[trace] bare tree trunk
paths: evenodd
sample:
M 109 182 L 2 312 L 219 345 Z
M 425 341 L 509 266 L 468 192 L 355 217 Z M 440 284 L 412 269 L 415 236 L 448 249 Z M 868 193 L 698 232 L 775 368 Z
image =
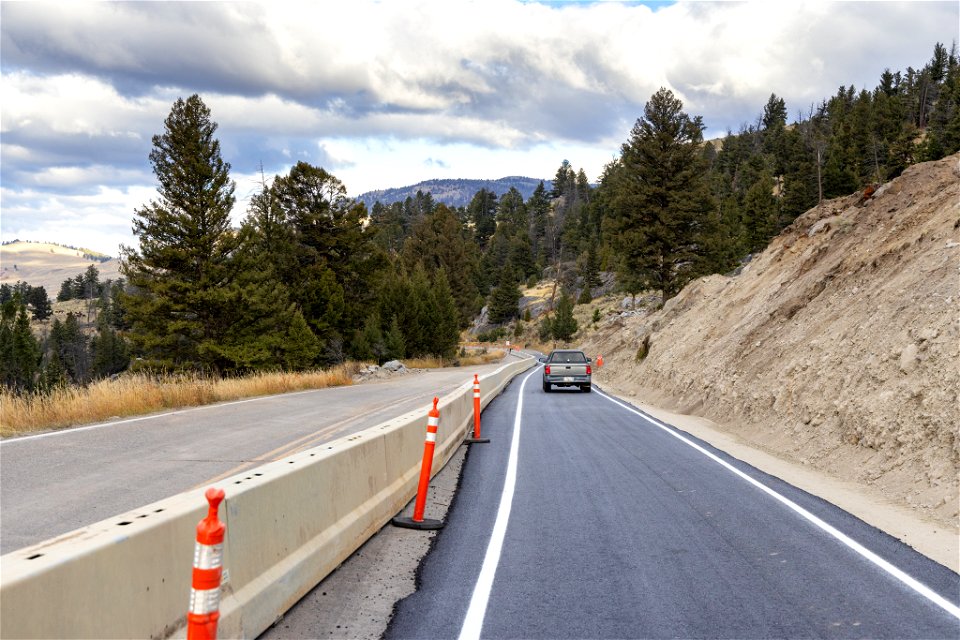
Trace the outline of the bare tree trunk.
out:
M 817 163 L 817 169 L 818 191 L 818 207 L 821 203 L 822 205 L 823 197 L 822 176 L 821 172 L 822 156 L 822 150 L 818 142 L 816 147 Z

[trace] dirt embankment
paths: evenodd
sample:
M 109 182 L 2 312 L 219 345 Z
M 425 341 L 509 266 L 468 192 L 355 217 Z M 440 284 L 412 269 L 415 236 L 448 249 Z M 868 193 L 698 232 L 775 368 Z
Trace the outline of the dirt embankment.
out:
M 735 277 L 712 276 L 693 282 L 659 311 L 627 317 L 609 316 L 583 340 L 584 348 L 603 353 L 606 365 L 597 375 L 598 381 L 667 409 L 707 417 L 754 446 L 837 477 L 879 489 L 888 498 L 953 529 L 958 525 L 960 342 L 960 156 L 912 167 L 861 205 L 858 195 L 829 201 L 801 216 Z M 645 340 L 649 345 L 647 356 L 638 362 L 638 349 Z

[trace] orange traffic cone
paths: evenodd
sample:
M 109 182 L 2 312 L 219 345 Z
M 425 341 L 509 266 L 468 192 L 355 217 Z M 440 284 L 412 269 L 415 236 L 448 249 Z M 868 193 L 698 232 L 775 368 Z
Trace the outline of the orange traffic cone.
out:
M 480 420 L 481 408 L 480 385 L 477 374 L 475 374 L 473 389 L 474 425 L 474 433 L 472 438 L 466 438 L 463 442 L 467 444 L 486 443 L 490 442 L 490 438 L 481 438 L 481 424 Z
M 430 477 L 440 415 L 437 407 L 438 398 L 434 397 L 433 402 L 433 407 L 428 414 L 428 423 L 420 475 L 413 517 L 393 517 L 392 522 L 395 526 L 422 530 L 439 529 L 445 525 L 441 520 L 424 519 L 426 496 L 429 486 Z
M 187 640 L 215 640 L 217 636 L 222 572 L 223 545 L 225 526 L 218 518 L 218 509 L 225 495 L 223 490 L 210 487 L 205 494 L 209 506 L 208 515 L 198 524 L 192 578 L 192 585 L 187 620 Z
M 598 354 L 596 362 L 596 365 L 598 369 L 602 367 L 603 367 L 603 358 L 602 354 Z

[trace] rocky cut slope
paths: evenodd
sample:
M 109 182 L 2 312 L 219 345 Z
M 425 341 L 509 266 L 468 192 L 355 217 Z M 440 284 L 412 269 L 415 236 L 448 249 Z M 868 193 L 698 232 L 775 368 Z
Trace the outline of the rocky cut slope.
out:
M 607 364 L 598 374 L 599 382 L 667 408 L 709 417 L 756 446 L 848 480 L 874 485 L 890 498 L 956 528 L 958 515 L 960 347 L 960 243 L 960 156 L 913 166 L 865 201 L 856 195 L 829 201 L 798 218 L 735 277 L 711 276 L 691 283 L 659 311 L 632 317 L 612 317 L 583 346 L 603 353 Z

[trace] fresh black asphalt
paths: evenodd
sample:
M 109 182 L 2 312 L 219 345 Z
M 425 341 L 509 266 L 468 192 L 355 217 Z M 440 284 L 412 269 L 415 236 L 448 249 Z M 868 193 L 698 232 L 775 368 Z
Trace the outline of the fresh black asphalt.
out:
M 486 638 L 959 638 L 960 621 L 742 478 L 654 425 L 597 394 L 566 390 L 543 393 L 537 369 L 525 387 L 516 489 L 506 535 L 481 631 Z M 522 374 L 483 412 L 483 435 L 493 442 L 471 447 L 447 523 L 420 568 L 418 591 L 398 604 L 386 638 L 456 638 L 460 633 L 495 520 L 504 482 Z M 956 605 L 960 600 L 960 576 L 832 505 L 734 459 L 690 435 L 684 436 L 814 514 Z

